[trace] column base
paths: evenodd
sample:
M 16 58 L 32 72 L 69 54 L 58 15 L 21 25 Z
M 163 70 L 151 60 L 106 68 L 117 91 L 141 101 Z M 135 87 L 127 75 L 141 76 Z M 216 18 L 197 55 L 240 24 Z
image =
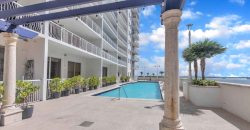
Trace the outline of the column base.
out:
M 1 112 L 1 123 L 0 121 L 1 125 L 0 123 L 1 126 L 5 126 L 11 124 L 13 124 L 14 123 L 22 120 L 22 111 L 24 111 L 20 108 L 14 107 L 9 107 L 11 108 L 7 108 L 3 111 L 5 112 Z
M 164 118 L 160 123 L 159 125 L 160 129 L 161 130 L 184 130 L 184 128 L 180 120 L 171 120 Z

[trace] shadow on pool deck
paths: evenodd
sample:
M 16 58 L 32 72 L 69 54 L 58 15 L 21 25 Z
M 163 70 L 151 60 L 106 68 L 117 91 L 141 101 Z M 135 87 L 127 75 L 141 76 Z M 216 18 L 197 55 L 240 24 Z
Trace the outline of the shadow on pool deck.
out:
M 184 123 L 184 127 L 189 130 L 201 130 L 199 129 L 206 130 L 217 130 L 221 129 L 216 127 L 225 127 L 222 129 L 229 130 L 237 130 L 235 129 L 244 130 L 250 130 L 250 123 L 220 108 L 213 108 L 199 107 L 194 105 L 188 101 L 185 100 L 183 96 L 180 99 L 180 110 L 182 122 Z M 149 109 L 160 108 L 163 112 L 164 108 L 164 105 L 162 104 L 160 105 L 150 106 L 146 106 L 145 108 Z

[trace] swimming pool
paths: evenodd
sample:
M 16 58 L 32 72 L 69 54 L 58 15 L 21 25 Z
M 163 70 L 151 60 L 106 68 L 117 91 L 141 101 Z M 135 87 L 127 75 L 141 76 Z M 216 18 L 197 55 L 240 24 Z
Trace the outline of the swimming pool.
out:
M 131 83 L 123 85 L 121 87 L 104 92 L 94 95 L 96 96 L 113 97 L 118 98 L 120 97 L 123 98 L 142 99 L 149 99 L 158 100 L 162 100 L 162 97 L 160 88 L 159 83 L 155 82 L 137 82 L 135 83 Z

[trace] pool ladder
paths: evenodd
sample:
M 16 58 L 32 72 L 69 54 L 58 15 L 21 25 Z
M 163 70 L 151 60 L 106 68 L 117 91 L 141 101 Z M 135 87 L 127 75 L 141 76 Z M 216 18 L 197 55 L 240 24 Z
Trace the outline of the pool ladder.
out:
M 126 96 L 126 98 L 128 98 L 127 94 L 124 88 L 122 87 L 120 87 L 119 90 L 119 101 L 121 98 L 121 88 L 122 88 Z

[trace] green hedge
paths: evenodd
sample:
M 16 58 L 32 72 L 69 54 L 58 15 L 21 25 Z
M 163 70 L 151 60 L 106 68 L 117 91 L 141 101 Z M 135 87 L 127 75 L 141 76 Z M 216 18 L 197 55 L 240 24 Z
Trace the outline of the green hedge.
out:
M 219 85 L 215 82 L 217 81 L 211 80 L 203 80 L 199 79 L 197 80 L 193 80 L 192 84 L 193 82 L 193 85 L 204 86 L 215 86 Z

